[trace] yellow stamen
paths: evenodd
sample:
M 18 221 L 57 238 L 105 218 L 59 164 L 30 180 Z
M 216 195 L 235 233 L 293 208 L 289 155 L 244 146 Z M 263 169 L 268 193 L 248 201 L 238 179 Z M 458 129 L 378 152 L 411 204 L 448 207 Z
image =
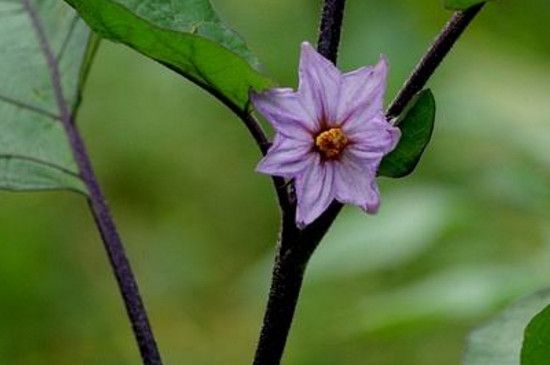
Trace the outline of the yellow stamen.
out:
M 318 149 L 323 153 L 325 157 L 331 159 L 337 157 L 348 144 L 348 140 L 346 136 L 340 128 L 332 128 L 328 130 L 321 133 L 316 137 L 315 142 Z

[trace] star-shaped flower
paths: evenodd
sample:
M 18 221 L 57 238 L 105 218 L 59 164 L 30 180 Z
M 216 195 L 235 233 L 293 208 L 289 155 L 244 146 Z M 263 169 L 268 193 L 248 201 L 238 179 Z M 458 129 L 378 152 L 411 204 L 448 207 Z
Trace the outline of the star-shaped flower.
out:
M 252 101 L 255 107 L 270 123 L 276 131 L 273 145 L 257 167 L 258 172 L 295 180 L 297 203 L 296 223 L 301 227 L 308 225 L 321 215 L 334 199 L 342 203 L 353 204 L 370 213 L 376 213 L 380 204 L 379 190 L 375 179 L 380 162 L 385 155 L 394 149 L 400 137 L 400 131 L 386 120 L 383 109 L 388 64 L 383 55 L 377 65 L 364 67 L 348 73 L 341 73 L 333 64 L 318 53 L 308 42 L 302 45 L 299 69 L 299 86 L 297 92 L 287 88 L 274 88 L 258 94 L 252 93 Z

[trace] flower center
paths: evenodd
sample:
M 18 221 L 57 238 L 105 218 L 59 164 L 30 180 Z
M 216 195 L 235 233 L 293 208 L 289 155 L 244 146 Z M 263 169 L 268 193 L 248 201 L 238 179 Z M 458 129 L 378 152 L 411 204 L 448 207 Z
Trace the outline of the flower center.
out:
M 337 157 L 341 153 L 348 143 L 348 139 L 345 135 L 340 128 L 332 128 L 321 133 L 316 137 L 315 142 L 318 149 L 323 153 L 325 157 L 331 159 Z

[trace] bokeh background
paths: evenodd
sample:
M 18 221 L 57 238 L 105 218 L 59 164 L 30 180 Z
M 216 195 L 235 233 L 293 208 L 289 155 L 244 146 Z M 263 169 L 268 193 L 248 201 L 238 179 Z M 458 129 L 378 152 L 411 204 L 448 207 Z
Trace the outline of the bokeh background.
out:
M 439 106 L 434 138 L 415 174 L 402 180 L 380 179 L 384 203 L 378 216 L 368 216 L 351 207 L 347 207 L 311 262 L 285 357 L 286 365 L 412 365 L 459 364 L 468 331 L 508 304 L 533 290 L 550 285 L 550 67 L 549 6 L 547 0 L 501 0 L 486 7 L 430 82 Z M 262 316 L 278 225 L 278 212 L 269 179 L 252 171 L 261 156 L 238 119 L 206 93 L 176 75 L 120 45 L 103 42 L 91 74 L 79 120 L 97 170 L 131 257 L 167 364 L 217 365 L 250 364 Z M 141 363 L 105 255 L 83 198 L 67 193 L 0 193 L 0 364 L 21 365 L 128 365 Z M 451 13 L 442 9 L 439 0 L 397 1 L 349 0 L 339 62 L 345 71 L 376 61 L 381 52 L 391 61 L 388 102 Z M 304 40 L 315 42 L 320 0 L 214 0 L 221 16 L 244 36 L 263 63 L 266 72 L 283 85 L 296 86 L 299 45 Z

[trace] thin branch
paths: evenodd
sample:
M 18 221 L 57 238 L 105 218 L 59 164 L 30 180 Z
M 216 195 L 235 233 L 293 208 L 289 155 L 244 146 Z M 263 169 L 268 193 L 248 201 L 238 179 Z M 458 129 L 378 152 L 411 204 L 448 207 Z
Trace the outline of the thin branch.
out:
M 150 326 L 146 311 L 140 296 L 136 281 L 114 222 L 92 167 L 82 139 L 73 122 L 72 113 L 64 97 L 60 75 L 59 66 L 46 37 L 45 33 L 37 13 L 30 0 L 21 0 L 29 16 L 50 71 L 52 86 L 54 90 L 62 124 L 67 134 L 75 160 L 79 168 L 80 176 L 85 183 L 90 193 L 88 202 L 101 235 L 113 270 L 115 274 L 138 345 L 145 365 L 163 365 L 160 356 L 152 330 Z
M 255 140 L 263 156 L 265 156 L 271 144 L 268 139 L 259 122 L 253 115 L 248 112 L 242 112 L 238 115 L 245 125 Z M 283 215 L 288 214 L 288 210 L 292 210 L 292 206 L 287 188 L 288 185 L 284 178 L 276 176 L 272 176 L 273 185 L 275 189 L 277 196 L 280 209 Z
M 271 145 L 258 120 L 251 114 L 247 112 L 243 112 L 239 116 L 255 140 L 263 155 L 265 156 Z M 273 183 L 277 196 L 280 209 L 283 216 L 293 209 L 290 196 L 287 188 L 288 184 L 283 177 L 272 176 Z
M 456 11 L 452 17 L 443 29 L 415 68 L 412 73 L 403 86 L 388 109 L 387 116 L 392 118 L 400 115 L 409 102 L 424 86 L 471 22 L 483 7 L 485 3 L 481 3 L 464 11 Z
M 225 95 L 212 86 L 201 80 L 183 72 L 171 64 L 157 60 L 161 64 L 204 89 L 220 101 L 224 105 L 228 108 L 241 119 L 252 136 L 264 156 L 270 145 L 269 141 L 259 122 L 246 110 L 243 110 Z M 198 68 L 194 70 L 200 75 L 201 73 Z M 209 79 L 206 76 L 202 79 Z
M 161 61 L 157 61 L 161 64 L 201 87 L 218 99 L 221 103 L 230 109 L 233 113 L 239 117 L 255 141 L 262 154 L 266 154 L 271 144 L 266 134 L 258 120 L 245 107 L 244 111 L 226 96 L 211 86 L 204 82 L 180 71 L 176 67 Z M 286 187 L 287 185 L 286 180 L 280 177 L 273 176 L 272 179 L 278 199 L 279 206 L 283 214 L 291 209 L 291 199 Z M 196 70 L 199 74 L 201 70 Z
M 79 76 L 77 91 L 78 91 L 76 99 L 72 108 L 72 110 L 78 110 L 82 102 L 82 94 L 85 88 L 85 87 L 93 61 L 98 50 L 101 40 L 100 36 L 92 32 L 91 33 L 87 41 L 86 50 L 82 62 L 79 73 L 80 77 Z

